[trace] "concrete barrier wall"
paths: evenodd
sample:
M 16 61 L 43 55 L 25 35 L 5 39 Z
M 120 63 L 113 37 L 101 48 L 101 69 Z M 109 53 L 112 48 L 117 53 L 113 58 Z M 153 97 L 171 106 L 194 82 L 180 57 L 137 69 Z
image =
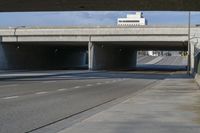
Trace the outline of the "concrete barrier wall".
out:
M 194 76 L 200 72 L 199 65 L 200 61 L 199 63 L 200 55 L 200 42 L 199 44 L 200 38 L 199 39 L 200 35 L 200 28 L 196 27 L 197 28 L 191 29 L 190 40 L 190 45 L 191 49 L 190 50 L 191 56 L 190 61 L 191 59 L 191 66 L 190 64 L 191 71 Z
M 200 74 L 200 53 L 197 53 L 194 58 L 194 73 L 196 74 Z M 194 49 L 198 50 L 200 49 L 196 48 Z
M 194 76 L 195 80 L 200 87 L 200 28 L 198 27 L 196 28 L 191 30 L 190 38 L 191 52 L 191 65 L 192 75 Z

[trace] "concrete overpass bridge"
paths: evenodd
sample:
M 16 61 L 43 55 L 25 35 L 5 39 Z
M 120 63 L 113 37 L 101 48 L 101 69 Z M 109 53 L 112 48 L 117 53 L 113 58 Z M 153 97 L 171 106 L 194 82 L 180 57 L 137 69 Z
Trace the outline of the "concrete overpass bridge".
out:
M 2 43 L 33 43 L 37 44 L 42 43 L 52 43 L 69 44 L 73 44 L 77 43 L 80 45 L 87 45 L 89 41 L 99 44 L 105 44 L 110 45 L 108 44 L 116 45 L 121 44 L 126 45 L 137 46 L 137 48 L 146 48 L 148 49 L 152 47 L 154 49 L 168 49 L 166 48 L 173 49 L 187 49 L 187 34 L 188 30 L 187 27 L 172 27 L 146 26 L 142 26 L 140 27 L 70 27 L 62 28 L 35 28 L 11 29 L 13 28 L 7 29 L 0 29 L 0 34 L 2 37 Z
M 129 10 L 158 11 L 200 11 L 200 1 L 198 0 L 141 0 L 100 0 L 102 1 L 96 0 L 47 0 L 43 1 L 39 0 L 0 0 L 0 12 L 12 12 L 35 11 L 104 11 L 110 11 Z M 138 36 L 136 40 L 132 37 L 130 38 L 129 36 L 121 37 L 106 36 L 102 37 L 96 36 L 90 36 L 88 37 L 82 37 L 78 36 L 76 38 L 81 38 L 76 40 L 80 40 L 83 42 L 82 38 L 85 38 L 85 45 L 89 42 L 89 44 L 96 44 L 104 42 L 104 44 L 113 42 L 116 46 L 117 43 L 121 44 L 126 43 L 129 41 L 122 39 L 134 39 L 137 44 L 141 43 L 137 47 L 141 47 L 146 45 L 143 44 L 138 40 L 145 39 Z M 44 44 L 46 42 L 40 36 L 30 37 L 32 36 L 27 37 L 23 36 L 18 36 L 14 37 L 3 37 L 2 40 L 6 42 L 3 43 L 15 43 L 11 40 L 16 38 L 16 42 L 19 43 L 21 38 L 21 43 L 28 42 L 30 38 L 35 39 Z M 51 40 L 58 39 L 59 43 L 64 42 L 70 42 L 68 41 L 64 41 L 65 39 L 73 41 L 74 39 L 73 35 L 70 37 L 59 37 L 59 39 L 56 37 L 51 37 Z M 157 37 L 157 42 L 155 38 L 155 40 L 148 43 L 153 42 L 153 44 L 151 44 L 152 48 L 158 47 L 159 37 Z M 196 45 L 194 49 L 199 49 L 199 39 L 193 39 L 194 42 L 189 42 Z M 174 48 L 177 44 L 176 36 L 174 42 L 170 35 L 171 40 L 171 44 L 173 44 Z M 48 33 L 46 38 L 50 39 Z M 113 39 L 117 39 L 116 42 L 112 41 Z M 162 41 L 161 39 L 163 45 L 166 41 Z M 197 60 L 192 58 L 191 56 L 191 60 Z M 146 38 L 148 42 L 148 37 L 144 37 Z M 17 31 L 14 31 L 14 35 L 15 33 Z M 166 44 L 169 46 L 169 43 Z M 80 41 L 78 41 L 79 45 Z M 47 42 L 48 44 L 51 42 Z M 175 47 L 178 49 L 179 47 Z M 168 37 L 164 38 L 167 39 Z M 189 35 L 192 36 L 194 35 Z M 185 44 L 180 44 L 183 45 Z M 147 47 L 142 47 L 145 48 Z M 89 61 L 90 63 L 90 58 Z
M 74 11 L 79 11 L 79 10 L 83 11 L 90 10 L 88 11 L 94 10 L 98 11 L 99 10 L 111 10 L 109 11 L 118 10 L 148 10 L 171 10 L 176 11 L 174 10 L 183 11 L 189 10 L 192 11 L 199 11 L 200 9 L 200 1 L 198 0 L 147 0 L 0 0 L 0 11 L 2 12 L 6 12 L 27 11 Z
M 0 29 L 1 43 L 1 58 L 3 59 L 0 64 L 1 68 L 20 68 L 23 66 L 28 68 L 32 66 L 36 66 L 39 68 L 42 66 L 49 66 L 61 68 L 72 67 L 77 67 L 89 64 L 89 69 L 100 69 L 123 68 L 130 68 L 135 67 L 137 55 L 136 57 L 137 50 L 187 50 L 188 40 L 188 28 L 183 26 L 176 26 L 172 27 L 166 26 L 144 26 L 142 27 L 75 27 L 41 28 L 18 28 Z M 193 29 L 197 29 L 194 26 Z

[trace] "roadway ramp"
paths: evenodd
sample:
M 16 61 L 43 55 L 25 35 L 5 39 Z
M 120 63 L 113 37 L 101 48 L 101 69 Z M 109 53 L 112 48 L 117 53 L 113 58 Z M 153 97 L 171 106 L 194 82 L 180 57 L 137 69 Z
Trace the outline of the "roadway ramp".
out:
M 154 59 L 146 63 L 147 64 L 155 64 L 163 59 L 163 57 L 159 57 L 161 56 L 157 57 Z

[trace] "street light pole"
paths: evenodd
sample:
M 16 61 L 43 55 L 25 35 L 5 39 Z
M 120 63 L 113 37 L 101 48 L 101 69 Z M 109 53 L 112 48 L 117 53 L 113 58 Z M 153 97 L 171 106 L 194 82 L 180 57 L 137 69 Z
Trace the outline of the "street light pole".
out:
M 190 30 L 191 24 L 191 13 L 189 10 L 188 17 L 188 62 L 187 73 L 190 74 L 191 68 L 191 51 L 190 38 L 191 28 Z

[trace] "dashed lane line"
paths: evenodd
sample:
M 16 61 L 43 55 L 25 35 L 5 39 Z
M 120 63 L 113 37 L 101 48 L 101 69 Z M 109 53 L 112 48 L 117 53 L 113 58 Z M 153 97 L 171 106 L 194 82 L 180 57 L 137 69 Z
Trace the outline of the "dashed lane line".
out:
M 103 83 L 99 82 L 95 84 L 100 85 Z
M 8 97 L 7 97 L 0 98 L 6 100 L 19 98 L 21 96 L 10 96 Z M 103 82 L 107 84 L 109 83 L 113 83 L 119 81 L 126 80 L 128 79 L 123 78 L 125 79 L 121 79 L 110 81 L 109 81 Z M 50 93 L 46 91 L 41 91 L 43 92 L 37 92 L 34 94 L 39 95 Z M 65 91 L 69 89 L 66 88 L 62 88 L 60 89 L 56 90 L 58 91 Z M 77 89 L 83 87 L 81 86 L 76 86 L 71 89 Z M 46 81 L 44 82 L 42 83 L 48 83 L 57 82 L 55 81 Z M 97 84 L 96 82 L 96 85 L 100 85 L 104 84 L 102 82 L 98 82 Z M 19 84 L 15 84 L 13 85 L 2 85 L 5 86 L 16 86 Z M 86 85 L 85 86 L 89 87 L 94 85 L 91 84 L 88 84 Z M 1 85 L 0 87 L 2 87 Z
M 66 91 L 68 89 L 65 88 L 61 88 L 63 89 L 59 89 L 56 91 Z
M 44 81 L 41 83 L 55 83 L 57 81 Z
M 89 87 L 94 86 L 92 84 L 88 84 L 85 86 Z
M 76 87 L 72 87 L 75 89 L 81 88 L 81 86 L 74 86 Z
M 34 93 L 38 95 L 44 94 L 47 94 L 48 92 L 43 91 L 45 92 L 40 92 Z
M 14 99 L 18 98 L 20 96 L 12 96 L 8 97 L 1 98 L 5 100 Z
M 9 85 L 0 85 L 0 87 L 14 87 L 19 85 L 17 84 L 13 84 Z
M 109 81 L 104 82 L 107 84 L 111 82 Z
M 112 82 L 114 83 L 118 81 L 114 80 Z

